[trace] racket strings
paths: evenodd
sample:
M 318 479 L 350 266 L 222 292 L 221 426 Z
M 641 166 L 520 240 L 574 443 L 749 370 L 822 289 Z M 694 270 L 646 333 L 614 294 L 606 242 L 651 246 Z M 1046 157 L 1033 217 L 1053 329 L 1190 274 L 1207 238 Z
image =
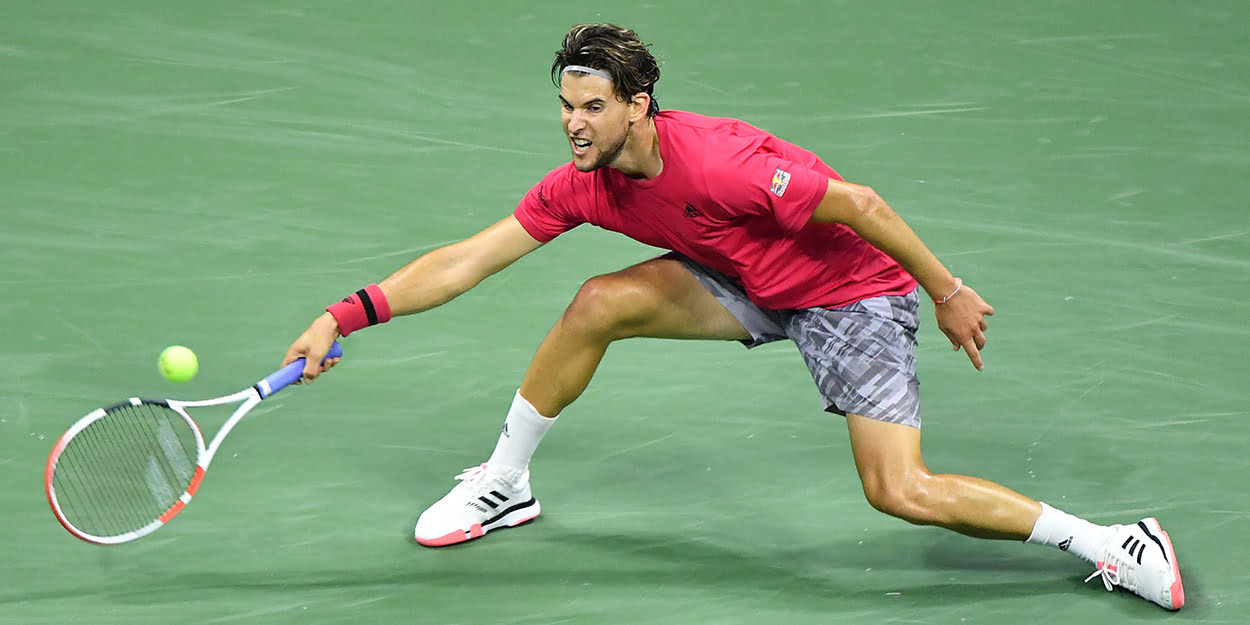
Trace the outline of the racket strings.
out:
M 59 506 L 66 519 L 81 531 L 100 537 L 118 536 L 150 525 L 176 502 L 193 480 L 198 454 L 195 432 L 184 418 L 166 405 L 144 403 L 136 406 L 128 404 L 111 409 L 68 442 L 58 459 L 53 474 L 53 483 Z

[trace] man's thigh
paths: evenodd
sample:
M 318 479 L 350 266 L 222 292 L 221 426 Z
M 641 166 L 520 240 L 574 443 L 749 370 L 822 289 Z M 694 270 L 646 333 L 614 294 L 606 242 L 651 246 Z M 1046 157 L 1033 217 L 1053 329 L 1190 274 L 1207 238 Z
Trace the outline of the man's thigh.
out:
M 786 323 L 792 312 L 763 309 L 750 300 L 742 286 L 728 276 L 707 267 L 679 253 L 672 252 L 656 260 L 671 260 L 680 263 L 685 269 L 737 322 L 745 332 L 745 336 L 734 337 L 749 348 L 775 341 L 788 339 L 785 328 Z
M 592 279 L 588 284 L 592 288 L 606 288 L 616 294 L 612 297 L 623 298 L 618 308 L 629 310 L 628 316 L 633 318 L 623 320 L 628 336 L 679 339 L 728 340 L 749 340 L 750 334 L 726 307 L 687 267 L 682 261 L 667 256 L 649 260 L 616 272 Z
M 857 414 L 876 420 L 920 428 L 919 390 L 915 354 L 918 319 L 918 291 L 903 296 L 884 296 L 867 299 L 836 309 L 808 309 L 796 311 L 786 328 L 804 358 L 826 404 L 826 410 L 840 414 Z

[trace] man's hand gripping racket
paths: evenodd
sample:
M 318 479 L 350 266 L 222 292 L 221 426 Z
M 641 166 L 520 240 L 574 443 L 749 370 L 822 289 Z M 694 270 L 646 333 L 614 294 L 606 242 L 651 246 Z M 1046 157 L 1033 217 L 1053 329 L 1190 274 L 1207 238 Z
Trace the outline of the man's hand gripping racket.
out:
M 160 528 L 182 510 L 198 489 L 206 469 L 228 433 L 257 404 L 300 379 L 304 372 L 305 360 L 301 358 L 292 362 L 248 388 L 230 395 L 199 401 L 133 398 L 110 407 L 94 410 L 74 424 L 54 445 L 46 467 L 45 486 L 50 505 L 60 523 L 73 535 L 92 544 L 111 545 L 133 541 Z M 206 447 L 203 434 L 186 409 L 239 404 Z M 326 360 L 339 358 L 343 352 L 336 341 L 326 355 Z

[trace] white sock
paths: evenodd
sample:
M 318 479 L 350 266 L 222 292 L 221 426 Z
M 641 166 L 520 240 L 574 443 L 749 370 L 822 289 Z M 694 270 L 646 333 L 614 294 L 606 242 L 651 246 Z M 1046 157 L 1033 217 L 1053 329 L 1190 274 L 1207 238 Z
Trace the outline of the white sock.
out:
M 518 391 L 515 396 L 496 447 L 487 463 L 492 469 L 503 472 L 523 473 L 528 466 L 531 458 L 543 437 L 558 418 L 542 416 Z
M 1048 545 L 1073 554 L 1092 564 L 1096 564 L 1101 549 L 1114 533 L 1111 528 L 1098 525 L 1051 507 L 1045 503 L 1041 503 L 1042 512 L 1035 524 L 1032 533 L 1025 542 Z

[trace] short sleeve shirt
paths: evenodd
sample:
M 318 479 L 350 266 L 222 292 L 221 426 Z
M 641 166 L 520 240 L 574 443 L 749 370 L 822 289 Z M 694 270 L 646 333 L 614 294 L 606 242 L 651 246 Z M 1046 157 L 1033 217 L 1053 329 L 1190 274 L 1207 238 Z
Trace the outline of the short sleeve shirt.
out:
M 841 177 L 810 152 L 741 121 L 676 111 L 661 111 L 655 118 L 664 170 L 654 179 L 633 179 L 610 167 L 582 173 L 570 163 L 552 170 L 526 194 L 513 214 L 532 237 L 545 243 L 583 222 L 617 232 L 643 243 L 681 253 L 740 282 L 755 304 L 768 309 L 833 308 L 878 295 L 902 295 L 914 289 L 917 283 L 896 262 L 843 225 L 809 222 L 830 181 Z

